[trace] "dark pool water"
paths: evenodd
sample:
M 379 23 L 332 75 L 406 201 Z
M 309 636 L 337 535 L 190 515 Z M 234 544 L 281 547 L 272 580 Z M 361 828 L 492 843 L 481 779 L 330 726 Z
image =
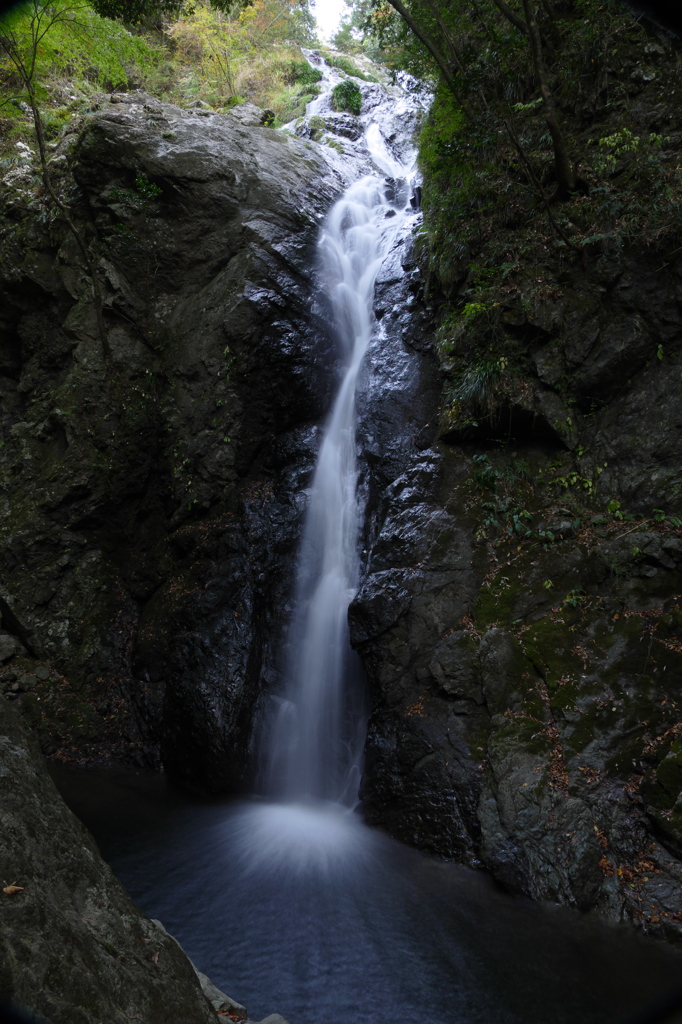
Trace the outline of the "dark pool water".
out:
M 78 771 L 59 767 L 53 775 L 68 802 L 95 835 L 103 854 L 141 908 L 175 935 L 198 967 L 235 999 L 245 1004 L 255 1021 L 278 1011 L 292 1024 L 338 1024 L 357 1020 L 369 1024 L 415 1021 L 425 1024 L 587 1024 L 621 1021 L 650 1003 L 682 979 L 682 958 L 662 945 L 636 938 L 626 929 L 604 927 L 565 910 L 515 901 L 499 891 L 485 875 L 426 858 L 363 826 L 357 817 L 330 807 L 304 808 L 202 801 L 173 790 L 159 776 Z

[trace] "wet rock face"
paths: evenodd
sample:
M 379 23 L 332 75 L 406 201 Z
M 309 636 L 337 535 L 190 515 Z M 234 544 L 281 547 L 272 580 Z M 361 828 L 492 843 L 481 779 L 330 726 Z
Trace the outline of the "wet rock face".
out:
M 314 307 L 315 246 L 319 222 L 344 183 L 327 165 L 322 148 L 203 109 L 182 111 L 144 96 L 123 94 L 62 145 L 79 188 L 67 193 L 86 238 L 96 238 L 112 362 L 103 359 L 86 276 L 74 241 L 55 224 L 51 234 L 23 212 L 20 195 L 8 201 L 2 226 L 3 264 L 0 363 L 4 440 L 0 460 L 6 491 L 0 522 L 4 612 L 3 624 L 48 671 L 47 680 L 10 692 L 39 731 L 45 752 L 77 750 L 153 762 L 159 756 L 176 776 L 216 790 L 237 786 L 242 777 L 256 685 L 276 669 L 269 661 L 288 594 L 306 481 L 315 456 L 315 423 L 324 409 L 329 382 L 328 339 Z M 6 659 L 0 681 L 21 673 Z
M 351 608 L 352 641 L 364 658 L 375 697 L 375 709 L 371 719 L 366 752 L 367 764 L 362 796 L 369 820 L 385 823 L 402 839 L 442 855 L 468 861 L 475 860 L 474 839 L 478 831 L 475 811 L 479 780 L 462 723 L 470 718 L 473 728 L 485 714 L 479 677 L 460 657 L 469 645 L 465 633 L 448 628 L 463 619 L 474 593 L 470 539 L 448 510 L 434 502 L 432 492 L 441 470 L 439 453 L 427 450 L 414 458 L 412 465 L 391 484 L 384 497 L 382 529 L 374 545 L 369 571 Z M 436 715 L 431 711 L 432 670 L 444 684 Z
M 122 1024 L 133 1017 L 160 1024 L 170 1019 L 200 1024 L 211 1024 L 219 1019 L 204 996 L 194 970 L 176 942 L 139 911 L 101 859 L 91 836 L 63 803 L 47 773 L 36 740 L 8 701 L 0 699 L 0 795 L 2 803 L 1 856 L 5 880 L 0 898 L 0 999 L 44 1016 L 55 1024 L 87 1024 L 100 1019 Z
M 503 317 L 523 351 L 500 406 L 469 425 L 443 411 L 440 444 L 413 454 L 379 496 L 366 574 L 350 611 L 353 640 L 367 668 L 373 697 L 362 795 L 369 818 L 410 843 L 486 868 L 511 891 L 600 911 L 613 919 L 628 918 L 650 932 L 679 943 L 682 932 L 682 781 L 680 747 L 682 652 L 682 452 L 678 413 L 680 355 L 679 264 L 664 281 L 654 275 L 662 261 L 632 253 L 617 266 L 564 271 L 551 297 L 525 292 L 525 306 L 505 296 Z M 469 360 L 485 357 L 485 340 L 469 330 Z

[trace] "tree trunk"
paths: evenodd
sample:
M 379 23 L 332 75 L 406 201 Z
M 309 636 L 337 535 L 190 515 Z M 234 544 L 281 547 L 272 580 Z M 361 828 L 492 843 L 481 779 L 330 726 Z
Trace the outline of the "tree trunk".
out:
M 493 0 L 494 3 L 498 8 L 510 22 L 512 24 L 525 35 L 529 34 L 528 26 L 508 5 L 504 0 Z
M 461 61 L 461 54 L 457 45 L 454 39 L 451 35 L 441 15 L 437 5 L 433 0 L 427 0 L 428 5 L 432 12 L 435 18 L 442 36 L 447 42 L 449 47 L 452 52 L 456 64 L 462 74 L 463 72 Z
M 570 248 L 580 256 L 584 266 L 587 267 L 587 253 L 580 246 L 575 244 L 568 236 L 556 220 L 552 212 L 550 202 L 545 191 L 523 149 L 508 119 L 504 119 L 503 123 L 512 142 L 527 172 L 531 184 L 536 188 L 546 210 L 550 223 L 557 234 L 564 242 Z
M 388 0 L 389 4 L 393 7 L 405 22 L 413 33 L 427 49 L 438 67 L 446 83 L 452 91 L 456 93 L 455 78 L 449 66 L 440 53 L 437 46 L 421 28 L 410 12 L 400 0 Z
M 529 1 L 522 0 L 527 24 L 533 66 L 541 93 L 543 114 L 552 139 L 558 188 L 557 194 L 559 199 L 567 199 L 576 188 L 576 177 L 558 120 L 551 91 L 547 81 L 539 29 Z

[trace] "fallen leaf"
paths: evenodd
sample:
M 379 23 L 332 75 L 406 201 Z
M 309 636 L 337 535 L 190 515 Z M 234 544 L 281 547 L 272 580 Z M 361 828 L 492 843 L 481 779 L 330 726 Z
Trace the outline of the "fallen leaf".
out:
M 13 885 L 9 885 L 4 887 L 2 891 L 8 895 L 14 895 L 20 892 L 24 891 L 24 887 Z
M 158 964 L 159 955 L 158 951 L 154 953 L 152 957 L 152 961 L 154 964 Z

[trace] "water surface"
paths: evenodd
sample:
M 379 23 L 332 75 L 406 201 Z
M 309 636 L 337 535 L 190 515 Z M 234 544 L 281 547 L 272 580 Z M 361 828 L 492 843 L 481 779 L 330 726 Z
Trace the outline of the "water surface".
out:
M 175 791 L 158 776 L 78 771 L 59 767 L 55 777 L 71 806 L 92 830 L 104 855 L 143 911 L 163 922 L 198 966 L 257 1020 L 278 1011 L 292 1024 L 335 1024 L 360 1019 L 366 1024 L 389 1024 L 413 1020 L 430 1024 L 600 1024 L 618 1021 L 678 982 L 682 958 L 664 946 L 635 937 L 630 930 L 604 926 L 566 910 L 516 901 L 499 891 L 484 874 L 429 859 L 364 826 L 358 816 L 337 806 L 210 802 Z

